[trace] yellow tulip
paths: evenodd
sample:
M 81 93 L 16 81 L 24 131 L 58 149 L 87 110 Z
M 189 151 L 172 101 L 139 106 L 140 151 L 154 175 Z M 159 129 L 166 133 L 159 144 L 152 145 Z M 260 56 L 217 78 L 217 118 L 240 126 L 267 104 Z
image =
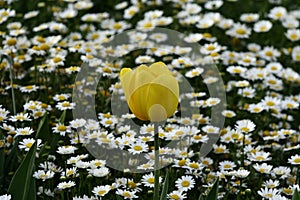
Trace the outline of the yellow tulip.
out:
M 121 84 L 125 94 L 126 100 L 130 109 L 135 116 L 141 120 L 148 121 L 157 122 L 162 121 L 173 115 L 176 110 L 178 105 L 179 93 L 179 88 L 177 79 L 173 76 L 166 65 L 162 62 L 156 62 L 148 67 L 145 65 L 141 65 L 134 70 L 132 70 L 129 68 L 123 68 L 120 73 Z

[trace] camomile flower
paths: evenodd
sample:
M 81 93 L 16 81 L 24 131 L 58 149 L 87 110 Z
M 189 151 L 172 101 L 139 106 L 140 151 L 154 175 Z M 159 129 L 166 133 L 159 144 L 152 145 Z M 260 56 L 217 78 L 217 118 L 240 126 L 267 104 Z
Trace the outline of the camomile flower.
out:
M 35 139 L 31 138 L 26 138 L 21 141 L 20 142 L 18 146 L 20 149 L 24 149 L 25 151 L 29 151 L 32 146 L 36 141 Z M 41 139 L 38 139 L 37 142 L 37 148 L 38 150 L 41 146 L 41 141 L 42 143 Z
M 230 67 L 226 68 L 226 71 L 232 74 L 239 74 L 244 73 L 247 69 L 243 67 L 239 66 L 228 66 Z
M 132 191 L 124 189 L 117 189 L 116 194 L 121 196 L 125 199 L 134 199 L 139 197 L 135 194 L 136 192 L 137 191 Z
M 202 34 L 198 33 L 190 33 L 188 36 L 184 37 L 184 41 L 188 42 L 189 43 L 194 43 L 198 42 L 203 38 Z
M 79 1 L 74 4 L 74 8 L 76 8 L 78 10 L 87 10 L 93 7 L 94 3 L 93 5 L 93 2 L 89 1 Z
M 23 93 L 29 93 L 37 91 L 39 88 L 38 86 L 34 85 L 26 85 L 28 86 L 24 86 L 20 87 L 20 91 Z
M 259 33 L 260 32 L 268 32 L 272 27 L 272 23 L 270 21 L 266 20 L 262 20 L 260 21 L 259 21 L 254 24 L 254 28 L 253 29 L 254 31 Z
M 213 150 L 214 148 L 213 152 L 217 154 L 222 154 L 229 153 L 229 151 L 226 146 L 221 144 L 222 145 L 219 145 L 213 144 Z
M 270 154 L 269 152 L 257 151 L 259 152 L 251 153 L 252 154 L 248 155 L 248 159 L 251 161 L 258 162 L 264 162 L 270 160 L 271 160 Z
M 141 55 L 139 56 L 135 59 L 135 63 L 138 64 L 148 63 L 152 63 L 156 60 L 150 56 L 146 55 Z
M 293 100 L 289 99 L 285 100 L 284 99 L 281 103 L 281 107 L 284 109 L 295 109 L 299 108 L 299 103 Z
M 250 171 L 243 169 L 239 169 L 235 171 L 235 176 L 239 178 L 246 178 L 250 173 Z
M 288 163 L 289 163 L 293 165 L 300 165 L 300 155 L 296 154 L 297 155 L 292 156 L 288 159 Z
M 258 172 L 264 174 L 270 174 L 273 167 L 272 165 L 269 165 L 265 163 L 260 164 L 256 163 L 257 164 L 253 165 L 253 168 Z
M 187 191 L 192 189 L 193 188 L 194 188 L 195 181 L 193 177 L 188 175 L 184 176 L 183 176 L 175 181 L 176 185 L 176 187 L 177 187 L 179 191 Z
M 185 73 L 185 76 L 189 78 L 193 78 L 198 76 L 202 74 L 204 70 L 203 68 L 198 67 L 196 68 L 191 70 Z
M 153 20 L 147 19 L 146 19 L 139 21 L 137 24 L 137 29 L 141 31 L 149 31 L 153 30 L 156 26 L 156 21 L 152 19 Z
M 274 73 L 274 74 L 278 74 L 283 68 L 284 67 L 280 64 L 282 63 L 276 62 L 271 62 L 267 64 L 266 67 L 267 72 Z
M 202 9 L 201 6 L 198 5 L 193 3 L 188 3 L 183 6 L 184 11 L 185 11 L 191 15 L 194 15 L 199 13 L 199 11 L 200 13 Z
M 106 167 L 99 167 L 101 168 L 88 169 L 89 174 L 90 174 L 95 177 L 103 177 L 107 176 L 110 172 L 110 170 Z
M 287 11 L 286 8 L 282 7 L 275 7 L 271 9 L 268 15 L 269 18 L 276 20 L 282 19 L 287 15 Z
M 53 100 L 56 101 L 64 101 L 70 98 L 71 96 L 72 95 L 65 93 L 61 93 L 63 94 L 58 94 L 54 95 Z
M 300 46 L 295 46 L 292 51 L 292 59 L 295 61 L 300 61 Z
M 277 59 L 281 54 L 278 50 L 271 46 L 267 46 L 265 47 L 259 52 L 259 56 L 263 59 L 270 61 L 276 61 Z
M 111 186 L 109 185 L 105 185 L 103 186 L 98 186 L 94 187 L 92 191 L 94 194 L 94 195 L 102 197 L 106 195 L 111 189 Z
M 202 131 L 206 132 L 204 133 L 213 134 L 218 134 L 220 130 L 219 128 L 211 125 L 207 125 L 203 127 L 202 126 Z
M 241 120 L 237 121 L 235 126 L 237 130 L 240 130 L 241 132 L 248 133 L 254 131 L 256 125 L 250 120 L 246 119 L 245 120 Z
M 251 33 L 251 29 L 246 26 L 246 25 L 238 23 L 234 24 L 233 25 L 230 29 L 226 31 L 226 34 L 232 37 L 239 38 L 247 38 L 249 37 Z
M 57 123 L 52 129 L 54 133 L 58 133 L 62 136 L 65 136 L 66 133 L 70 133 L 71 131 L 69 126 L 65 126 L 65 125 L 61 123 Z
M 265 199 L 272 199 L 281 192 L 277 189 L 273 188 L 273 189 L 265 187 L 266 188 L 261 188 L 258 192 L 259 195 Z
M 256 90 L 254 88 L 250 87 L 245 87 L 247 88 L 241 88 L 243 89 L 239 88 L 238 90 L 238 94 L 244 97 L 249 98 L 253 98 L 256 94 Z
M 282 26 L 288 29 L 293 29 L 298 28 L 300 23 L 299 24 L 299 19 L 298 21 L 295 17 L 291 16 L 287 16 L 285 17 L 281 20 L 282 24 Z
M 259 113 L 263 111 L 264 110 L 264 106 L 260 103 L 256 103 L 258 104 L 249 104 L 249 107 L 246 109 L 251 113 Z
M 201 18 L 203 19 L 198 20 L 198 23 L 196 25 L 197 28 L 202 29 L 206 29 L 212 27 L 214 25 L 214 21 L 211 19 L 207 17 L 205 18 Z
M 63 155 L 72 154 L 74 154 L 77 149 L 75 146 L 67 145 L 68 146 L 64 146 L 58 147 L 58 150 L 56 152 Z
M 39 14 L 39 11 L 37 10 L 33 10 L 25 14 L 24 15 L 24 19 L 29 19 L 35 17 Z
M 179 190 L 175 190 L 173 191 L 167 195 L 167 198 L 171 200 L 183 200 L 187 198 L 185 193 L 182 193 L 184 192 Z
M 259 14 L 255 13 L 243 13 L 240 17 L 240 21 L 249 23 L 252 22 L 256 22 L 259 18 Z
M 291 169 L 288 167 L 284 166 L 281 166 L 273 168 L 272 172 L 271 173 L 271 174 L 273 177 L 283 179 L 287 178 L 290 174 L 291 173 Z
M 285 34 L 288 39 L 294 42 L 300 40 L 300 29 L 288 29 L 286 33 Z
M 139 7 L 134 5 L 124 10 L 123 18 L 126 19 L 132 19 L 130 18 L 134 17 L 135 14 L 138 13 L 139 9 Z
M 135 155 L 136 154 L 140 154 L 140 153 L 148 151 L 148 146 L 145 142 L 137 141 L 139 142 L 131 143 L 129 145 L 130 149 L 129 147 L 128 151 Z
M 35 171 L 33 174 L 33 177 L 37 179 L 39 179 L 43 181 L 46 181 L 48 179 L 52 179 L 54 177 L 55 173 L 51 170 L 37 170 L 39 171 Z
M 64 101 L 62 102 L 58 102 L 56 106 L 56 108 L 57 108 L 62 111 L 64 110 L 73 109 L 74 109 L 74 108 L 76 104 L 75 103 L 71 103 L 68 101 Z
M 261 100 L 261 104 L 264 108 L 265 109 L 267 110 L 274 109 L 280 105 L 281 101 L 281 100 L 275 97 L 267 96 L 265 98 Z
M 67 182 L 62 182 L 57 185 L 57 188 L 60 189 L 67 189 L 72 187 L 76 185 L 74 181 L 69 181 Z
M 142 180 L 141 180 L 143 185 L 147 187 L 149 187 L 154 188 L 154 184 L 155 180 L 153 173 L 149 173 L 151 174 L 146 174 L 142 176 Z M 162 177 L 159 177 L 159 181 L 161 184 L 162 180 Z
M 274 188 L 278 187 L 280 184 L 278 180 L 274 180 L 270 179 L 265 181 L 264 182 L 262 186 L 266 187 L 271 189 Z
M 34 132 L 32 128 L 28 127 L 23 127 L 25 128 L 17 128 L 16 131 L 16 136 L 23 135 L 27 135 L 25 136 L 30 135 Z
M 232 170 L 236 167 L 235 163 L 231 161 L 225 160 L 226 161 L 222 161 L 219 163 L 219 167 L 221 171 L 228 170 Z

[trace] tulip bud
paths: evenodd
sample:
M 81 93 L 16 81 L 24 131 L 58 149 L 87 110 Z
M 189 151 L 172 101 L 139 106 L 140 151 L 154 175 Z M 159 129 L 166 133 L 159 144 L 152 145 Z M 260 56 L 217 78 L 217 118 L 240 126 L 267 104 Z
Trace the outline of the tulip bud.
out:
M 145 65 L 141 65 L 134 70 L 127 68 L 123 68 L 120 73 L 121 84 L 125 94 L 126 100 L 130 109 L 135 116 L 141 120 L 147 121 L 158 122 L 162 121 L 173 115 L 176 110 L 178 105 L 179 93 L 179 88 L 177 79 L 173 76 L 167 67 L 163 62 L 157 62 L 148 67 Z

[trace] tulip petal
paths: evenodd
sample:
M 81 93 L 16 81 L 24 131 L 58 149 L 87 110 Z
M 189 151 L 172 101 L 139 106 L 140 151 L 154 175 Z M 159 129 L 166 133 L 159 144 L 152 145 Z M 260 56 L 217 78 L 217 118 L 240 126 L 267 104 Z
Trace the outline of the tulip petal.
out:
M 160 76 L 158 75 L 164 74 L 171 75 L 171 73 L 166 65 L 162 62 L 156 62 L 149 66 L 150 71 L 154 74 L 156 75 L 154 76 Z
M 123 68 L 120 73 L 120 78 L 122 87 L 127 101 L 128 101 L 128 100 L 130 96 L 131 86 L 131 82 L 133 74 L 132 70 L 129 68 Z

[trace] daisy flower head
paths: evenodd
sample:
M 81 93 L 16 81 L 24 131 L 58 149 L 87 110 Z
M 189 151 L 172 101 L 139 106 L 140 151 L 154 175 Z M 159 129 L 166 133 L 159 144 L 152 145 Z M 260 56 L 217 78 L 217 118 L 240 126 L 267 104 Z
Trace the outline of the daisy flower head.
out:
M 183 176 L 175 181 L 176 185 L 176 187 L 177 187 L 179 191 L 187 191 L 192 189 L 193 188 L 194 188 L 195 181 L 193 177 L 188 175 L 184 176 Z
M 92 191 L 94 194 L 94 195 L 102 197 L 106 195 L 111 189 L 111 186 L 109 185 L 105 185 L 103 186 L 98 186 L 94 187 Z
M 292 164 L 293 165 L 300 165 L 300 155 L 297 154 L 292 156 L 288 159 L 288 163 Z
M 26 85 L 28 86 L 24 86 L 20 87 L 20 91 L 23 93 L 29 93 L 37 91 L 39 88 L 38 86 L 34 85 Z
M 300 40 L 300 29 L 288 29 L 286 33 L 285 34 L 286 37 L 293 42 L 298 41 Z
M 266 20 L 262 20 L 260 21 L 259 21 L 254 24 L 254 28 L 253 29 L 254 31 L 259 33 L 262 32 L 268 32 L 272 27 L 272 23 L 270 21 Z
M 29 127 L 23 127 L 25 128 L 17 128 L 16 132 L 16 136 L 22 135 L 24 135 L 22 136 L 27 135 L 25 136 L 30 135 L 35 131 L 31 128 Z
M 9 194 L 3 194 L 5 195 L 1 195 L 0 198 L 2 200 L 11 200 L 11 195 Z
M 177 190 L 173 191 L 167 195 L 168 199 L 173 200 L 183 200 L 187 198 L 185 193 L 183 193 L 183 191 L 182 191 Z
M 25 151 L 29 151 L 32 146 L 36 141 L 35 139 L 31 138 L 26 138 L 24 139 L 19 143 L 19 147 L 20 149 L 24 149 Z M 41 147 L 41 142 L 42 142 L 39 138 L 37 141 L 37 147 L 39 150 L 40 145 Z
M 124 189 L 117 189 L 116 194 L 120 195 L 121 196 L 125 199 L 134 199 L 139 197 L 135 194 L 136 192 L 137 191 L 132 191 Z
M 63 189 L 67 189 L 72 187 L 76 185 L 74 181 L 70 181 L 66 182 L 62 182 L 57 185 L 57 188 L 63 190 Z
M 256 22 L 259 18 L 259 14 L 255 13 L 243 13 L 240 17 L 240 21 L 248 23 L 252 22 Z
M 285 7 L 281 7 L 281 6 L 279 7 L 275 7 L 271 9 L 268 15 L 268 17 L 275 20 L 279 20 L 284 18 L 286 16 L 287 12 L 286 8 Z
M 278 50 L 271 46 L 266 46 L 259 52 L 259 56 L 263 59 L 267 60 L 268 61 L 276 61 L 277 59 L 281 54 Z
M 147 152 L 149 148 L 148 149 L 148 145 L 144 142 L 140 141 L 138 141 L 134 143 L 130 143 L 130 148 L 127 150 L 130 152 L 135 155 L 135 154 L 139 154 L 143 152 Z
M 249 37 L 251 33 L 251 29 L 246 26 L 246 25 L 238 23 L 234 24 L 233 24 L 232 28 L 231 28 L 225 32 L 227 33 L 226 34 L 232 37 L 239 38 L 247 38 Z
M 236 129 L 242 132 L 247 133 L 254 131 L 256 125 L 250 120 L 246 119 L 244 120 L 240 120 L 236 122 Z
M 272 199 L 281 192 L 277 189 L 273 188 L 273 189 L 265 187 L 266 188 L 261 188 L 258 192 L 259 195 L 265 199 Z
M 143 175 L 142 180 L 141 180 L 143 185 L 147 187 L 154 188 L 154 183 L 155 181 L 154 174 L 152 173 L 148 174 Z M 162 181 L 162 177 L 159 177 L 159 183 L 163 182 Z
M 73 146 L 70 145 L 66 146 L 58 147 L 57 153 L 64 155 L 70 154 L 74 154 L 75 150 L 77 150 L 77 148 Z
M 56 108 L 62 111 L 65 110 L 74 109 L 74 108 L 76 104 L 75 103 L 71 103 L 68 101 L 64 101 L 62 102 L 58 102 L 56 106 Z

